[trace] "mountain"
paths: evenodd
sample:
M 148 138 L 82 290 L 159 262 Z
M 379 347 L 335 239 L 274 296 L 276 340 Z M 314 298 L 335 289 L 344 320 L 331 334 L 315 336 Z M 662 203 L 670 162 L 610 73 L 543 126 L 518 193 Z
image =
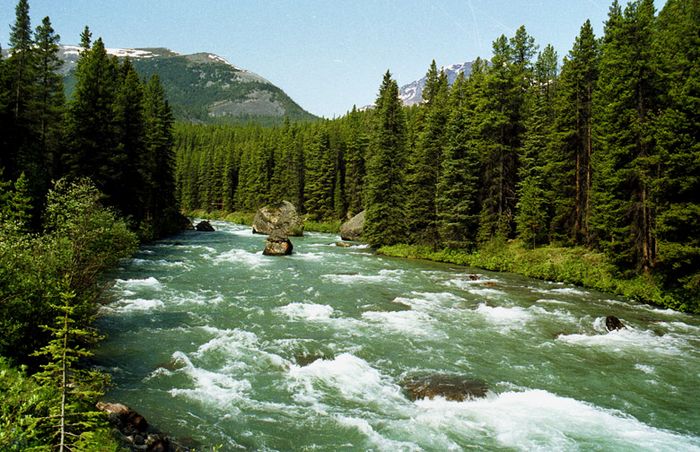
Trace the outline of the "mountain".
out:
M 183 121 L 199 123 L 229 123 L 253 121 L 268 123 L 281 123 L 284 117 L 288 117 L 292 120 L 313 120 L 315 116 L 305 111 L 282 90 L 264 78 L 254 73 L 235 66 L 219 56 L 211 53 L 199 53 L 188 55 L 182 55 L 166 48 L 140 48 L 130 49 L 108 48 L 107 53 L 122 58 L 129 57 L 140 75 L 146 79 L 157 73 L 160 78 L 176 118 Z M 66 90 L 69 95 L 76 84 L 73 73 L 81 48 L 73 46 L 61 46 L 59 55 L 64 62 L 63 70 Z
M 408 106 L 418 104 L 422 102 L 422 91 L 426 82 L 426 77 L 425 77 L 402 86 L 399 91 L 399 96 L 404 105 Z M 447 75 L 449 85 L 452 85 L 460 73 L 465 73 L 465 76 L 469 76 L 471 72 L 472 62 L 467 62 L 460 64 L 454 64 L 450 66 L 441 68 Z

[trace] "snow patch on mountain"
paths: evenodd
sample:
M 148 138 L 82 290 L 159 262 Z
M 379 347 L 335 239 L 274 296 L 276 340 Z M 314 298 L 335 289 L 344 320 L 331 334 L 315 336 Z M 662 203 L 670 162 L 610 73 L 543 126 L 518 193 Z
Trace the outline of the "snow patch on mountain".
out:
M 408 106 L 418 104 L 423 101 L 422 92 L 426 82 L 426 77 L 425 77 L 402 86 L 399 91 L 399 97 L 404 105 Z M 459 64 L 454 64 L 441 68 L 447 76 L 448 82 L 451 86 L 454 83 L 460 73 L 464 73 L 466 77 L 470 75 L 472 66 L 472 61 Z

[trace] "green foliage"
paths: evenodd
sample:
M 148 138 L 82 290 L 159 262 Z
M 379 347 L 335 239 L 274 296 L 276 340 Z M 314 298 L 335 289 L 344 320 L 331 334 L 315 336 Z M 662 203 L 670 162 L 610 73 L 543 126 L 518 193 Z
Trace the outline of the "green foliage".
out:
M 315 124 L 291 124 L 267 129 L 259 126 L 215 127 L 179 125 L 176 132 L 178 201 L 188 209 L 251 211 L 271 200 L 289 199 L 310 218 L 340 218 L 367 209 L 366 238 L 373 245 L 404 242 L 457 251 L 487 249 L 517 237 L 526 248 L 547 248 L 549 244 L 590 247 L 605 252 L 624 278 L 641 283 L 594 283 L 639 298 L 659 300 L 664 297 L 644 288 L 661 287 L 689 311 L 697 307 L 700 284 L 700 226 L 697 129 L 700 107 L 697 76 L 698 2 L 669 1 L 657 18 L 651 0 L 637 0 L 623 8 L 613 2 L 603 38 L 598 40 L 589 21 L 584 23 L 558 75 L 556 51 L 547 45 L 534 61 L 538 47 L 522 26 L 511 38 L 502 35 L 494 43 L 490 64 L 474 61 L 471 74 L 448 87 L 434 63 L 428 72 L 423 104 L 401 109 L 390 74 L 385 75 L 374 110 L 352 111 L 344 117 Z M 485 265 L 507 268 L 505 255 L 489 252 Z M 547 274 L 544 263 L 537 272 Z
M 53 326 L 43 326 L 50 334 L 51 340 L 33 355 L 46 358 L 47 362 L 42 365 L 42 370 L 34 375 L 35 380 L 44 387 L 54 389 L 55 396 L 47 401 L 49 405 L 48 416 L 45 422 L 55 430 L 52 436 L 52 443 L 58 446 L 58 450 L 73 450 L 77 442 L 81 440 L 84 432 L 90 432 L 99 427 L 104 427 L 106 419 L 103 413 L 97 412 L 92 408 L 99 397 L 103 395 L 104 376 L 98 372 L 78 367 L 80 361 L 93 356 L 86 347 L 96 342 L 100 338 L 94 330 L 79 326 L 76 320 L 79 316 L 75 300 L 75 293 L 69 290 L 70 282 L 67 278 L 57 289 L 61 304 L 51 306 L 57 313 Z
M 376 114 L 372 142 L 370 146 L 365 189 L 366 217 L 363 233 L 364 238 L 373 246 L 396 244 L 406 240 L 406 228 L 403 217 L 403 207 L 405 199 L 404 171 L 405 159 L 405 118 L 398 95 L 398 87 L 388 70 L 383 78 L 376 104 Z
M 51 388 L 40 385 L 37 381 L 26 375 L 26 370 L 12 367 L 5 358 L 0 357 L 0 450 L 7 451 L 42 450 L 51 450 L 45 439 L 49 436 L 49 430 L 46 426 L 46 419 L 48 415 L 50 404 L 49 400 L 55 396 L 55 391 Z

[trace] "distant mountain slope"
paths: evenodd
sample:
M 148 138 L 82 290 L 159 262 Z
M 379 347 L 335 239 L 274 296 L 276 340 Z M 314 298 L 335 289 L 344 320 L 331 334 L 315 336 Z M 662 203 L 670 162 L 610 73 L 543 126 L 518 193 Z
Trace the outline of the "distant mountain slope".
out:
M 426 82 L 426 77 L 425 77 L 402 86 L 399 92 L 399 96 L 403 103 L 403 104 L 407 106 L 421 103 L 423 99 L 422 96 L 422 91 Z M 445 71 L 447 76 L 449 85 L 453 84 L 457 77 L 461 73 L 465 73 L 466 76 L 470 75 L 472 66 L 472 62 L 466 62 L 461 64 L 454 64 L 450 66 L 441 68 Z
M 242 122 L 252 120 L 267 123 L 281 122 L 285 116 L 293 120 L 310 120 L 316 117 L 304 110 L 279 88 L 264 78 L 252 72 L 236 67 L 221 57 L 210 53 L 198 53 L 190 55 L 181 55 L 166 48 L 141 48 L 137 49 L 107 49 L 108 53 L 121 58 L 130 57 L 141 77 L 149 77 L 157 73 L 161 80 L 177 120 L 200 123 L 221 123 Z M 67 92 L 71 93 L 75 83 L 73 72 L 78 58 L 79 48 L 74 46 L 62 46 L 59 54 L 65 63 L 63 70 Z

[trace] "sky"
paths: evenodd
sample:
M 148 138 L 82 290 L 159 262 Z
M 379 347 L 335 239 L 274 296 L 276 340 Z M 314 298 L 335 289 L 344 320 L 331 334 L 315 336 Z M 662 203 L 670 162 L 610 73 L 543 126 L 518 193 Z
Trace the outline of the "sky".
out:
M 281 88 L 303 108 L 314 114 L 331 118 L 343 115 L 355 105 L 364 106 L 374 102 L 383 75 L 388 68 L 401 86 L 422 77 L 434 58 L 439 67 L 471 61 L 477 57 L 490 58 L 492 42 L 503 33 L 509 37 L 523 24 L 540 47 L 552 43 L 561 58 L 570 50 L 583 22 L 589 18 L 597 35 L 601 34 L 611 0 L 236 0 L 29 0 L 32 26 L 38 25 L 43 17 L 48 15 L 63 44 L 77 44 L 84 25 L 90 26 L 94 39 L 101 36 L 107 47 L 165 47 L 182 54 L 208 52 L 220 55 L 236 66 L 255 72 Z M 17 0 L 0 0 L 0 43 L 6 49 Z M 662 7 L 666 0 L 656 0 L 656 8 Z

